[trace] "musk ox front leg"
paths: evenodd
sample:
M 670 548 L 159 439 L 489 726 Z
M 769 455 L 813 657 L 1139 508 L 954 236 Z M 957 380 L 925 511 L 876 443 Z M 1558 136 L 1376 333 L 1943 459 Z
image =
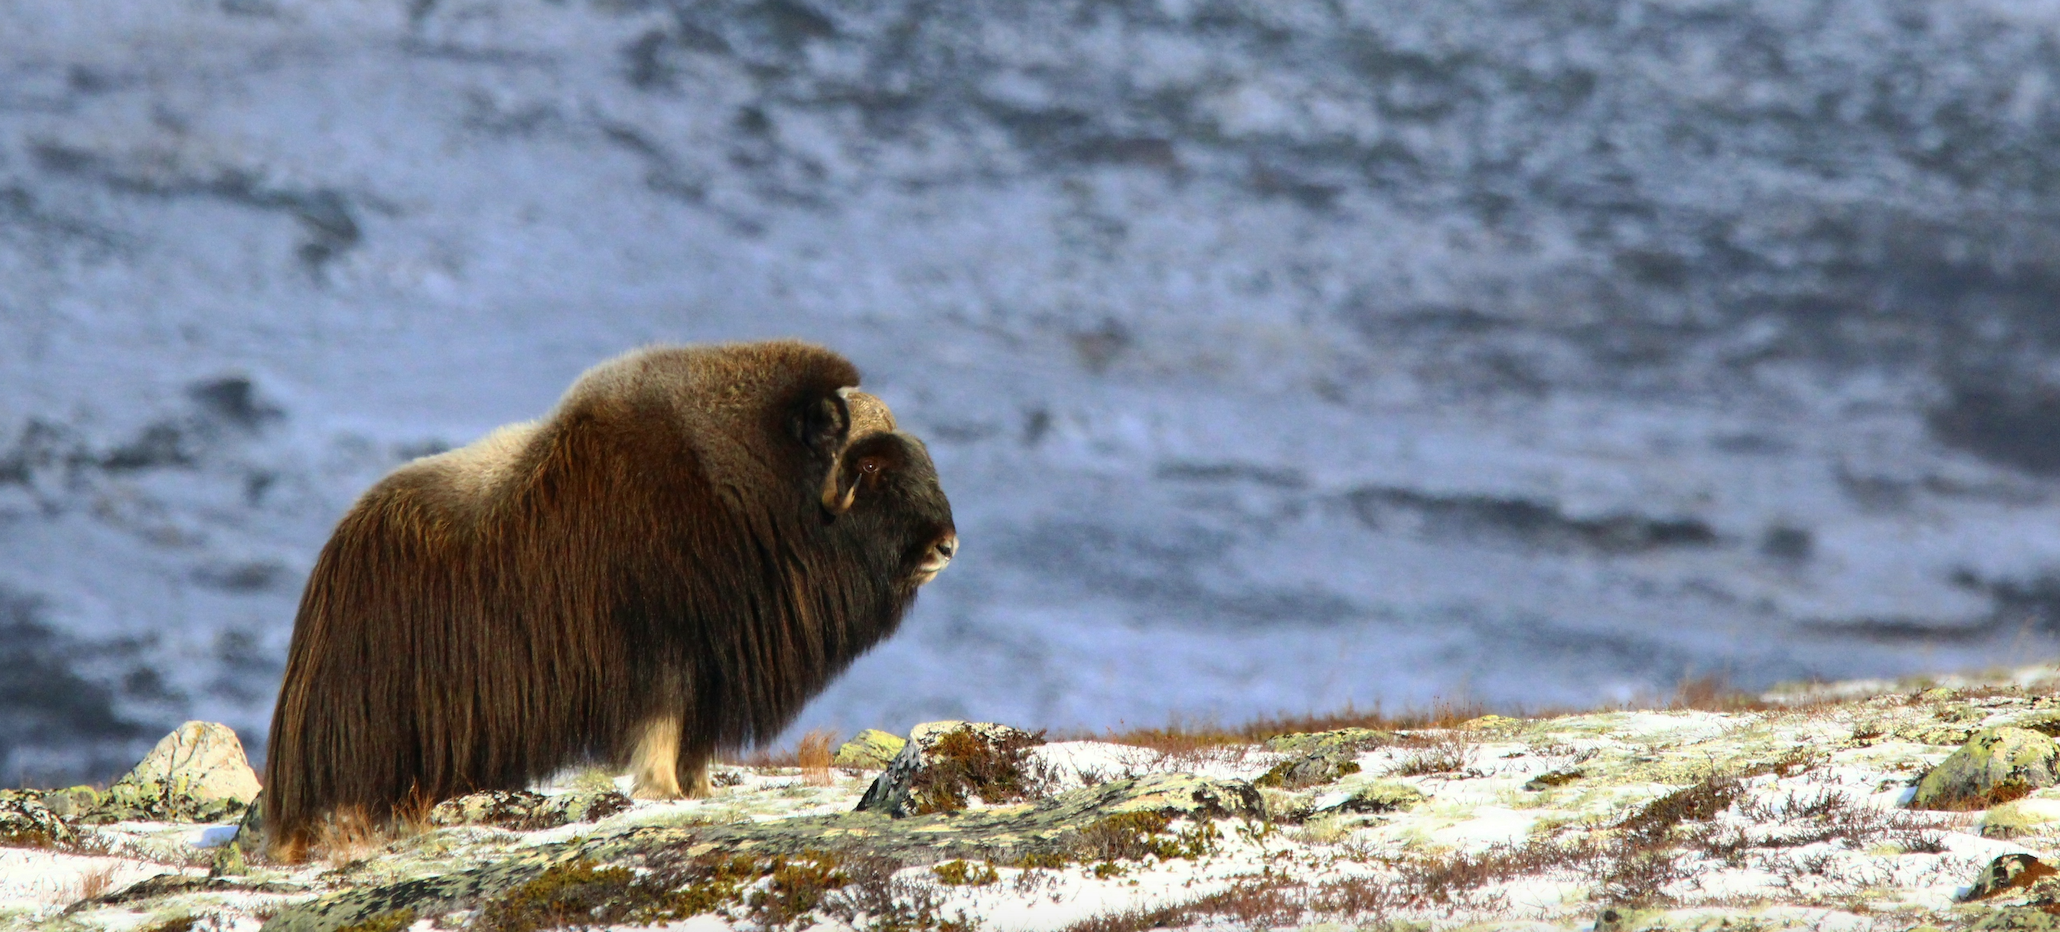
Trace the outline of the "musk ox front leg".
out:
M 638 728 L 633 745 L 629 769 L 633 780 L 631 797 L 641 799 L 675 799 L 683 797 L 708 797 L 712 792 L 708 770 L 713 748 L 683 740 L 683 716 L 676 713 L 663 713 L 649 718 Z
M 675 799 L 684 795 L 678 777 L 682 738 L 683 716 L 677 713 L 654 715 L 639 726 L 634 740 L 630 763 L 630 772 L 633 778 L 632 797 L 640 799 Z

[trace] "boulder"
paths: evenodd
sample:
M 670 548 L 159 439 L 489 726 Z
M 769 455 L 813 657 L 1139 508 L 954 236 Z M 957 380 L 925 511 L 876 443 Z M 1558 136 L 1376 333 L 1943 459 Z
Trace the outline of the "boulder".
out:
M 259 783 L 233 730 L 217 723 L 188 721 L 162 739 L 136 767 L 110 787 L 103 801 L 86 818 L 94 822 L 142 820 L 214 822 L 238 819 L 259 791 Z
M 1353 755 L 1366 749 L 1394 743 L 1396 737 L 1390 732 L 1361 728 L 1345 728 L 1324 732 L 1287 734 L 1267 739 L 1263 744 L 1266 749 L 1280 753 L 1301 756 L 1336 753 L 1346 753 Z
M 2032 790 L 2060 783 L 2060 775 L 2056 775 L 2056 761 L 2060 761 L 2060 746 L 2053 738 L 2027 729 L 2003 726 L 1976 731 L 1961 748 L 1924 775 L 1910 804 L 1912 808 L 1958 810 L 1982 809 L 2029 794 Z
M 877 769 L 886 767 L 907 743 L 906 739 L 875 729 L 866 729 L 839 747 L 835 753 L 833 760 L 834 766 L 868 769 Z
M 44 804 L 40 794 L 33 791 L 0 790 L 0 845 L 28 847 L 50 847 L 70 844 L 78 840 L 74 829 Z
M 1391 733 L 1359 728 L 1347 728 L 1324 732 L 1276 736 L 1263 743 L 1267 749 L 1295 756 L 1272 768 L 1254 782 L 1256 786 L 1294 790 L 1330 783 L 1361 770 L 1355 758 L 1362 750 L 1393 743 L 1395 739 Z
M 2056 874 L 2056 870 L 2031 854 L 2015 853 L 1997 857 L 1976 877 L 1963 898 L 1968 901 L 1987 899 L 2012 890 L 2028 888 L 2039 880 Z
M 1358 773 L 1361 769 L 1350 751 L 1333 751 L 1299 757 L 1277 765 L 1254 781 L 1255 786 L 1294 790 L 1333 782 L 1347 775 Z
M 231 846 L 237 849 L 246 859 L 263 853 L 264 847 L 263 796 L 262 791 L 247 805 L 238 825 L 238 830 Z
M 78 818 L 98 807 L 103 800 L 103 793 L 91 786 L 79 785 L 59 790 L 49 790 L 41 792 L 41 801 L 50 811 L 63 818 Z
M 956 721 L 922 723 L 912 728 L 910 738 L 868 789 L 855 811 L 882 813 L 896 817 L 962 810 L 972 804 L 1017 801 L 1041 796 L 1048 781 L 1025 751 L 1044 742 L 1041 736 L 1002 725 Z

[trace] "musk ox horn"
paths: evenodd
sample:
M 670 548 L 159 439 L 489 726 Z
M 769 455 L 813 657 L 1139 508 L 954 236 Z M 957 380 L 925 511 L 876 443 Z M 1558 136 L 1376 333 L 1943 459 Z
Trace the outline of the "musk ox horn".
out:
M 542 420 L 500 429 L 476 444 L 402 465 L 367 491 L 342 519 L 312 570 L 296 620 L 266 759 L 265 821 L 275 852 L 294 858 L 324 815 L 350 808 L 375 819 L 471 791 L 521 788 L 568 765 L 598 756 L 633 768 L 639 796 L 703 792 L 712 753 L 777 734 L 835 675 L 895 629 L 917 591 L 957 546 L 950 508 L 922 442 L 898 430 L 884 403 L 854 388 L 860 375 L 845 358 L 806 343 L 778 342 L 641 349 L 589 369 Z

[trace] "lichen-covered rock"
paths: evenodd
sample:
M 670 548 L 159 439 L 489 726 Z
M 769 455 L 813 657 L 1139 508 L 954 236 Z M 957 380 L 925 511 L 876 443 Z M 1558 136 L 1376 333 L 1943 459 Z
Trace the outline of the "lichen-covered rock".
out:
M 2018 853 L 1995 857 L 1970 886 L 1966 899 L 1971 901 L 1990 898 L 2010 890 L 2027 888 L 2040 879 L 2057 874 L 2055 868 L 2042 862 L 2034 855 Z
M 90 812 L 102 803 L 104 794 L 92 786 L 80 785 L 58 790 L 41 791 L 41 802 L 52 812 L 62 818 L 77 818 Z
M 765 857 L 827 854 L 910 863 L 931 863 L 959 859 L 1005 864 L 1074 862 L 1093 855 L 1100 831 L 1113 824 L 1134 826 L 1150 815 L 1149 826 L 1262 816 L 1259 792 L 1246 782 L 1181 773 L 1160 773 L 1073 790 L 1025 804 L 896 818 L 861 812 L 761 822 L 635 828 L 612 836 L 528 847 L 507 861 L 333 894 L 290 906 L 266 922 L 262 932 L 335 932 L 409 908 L 422 920 L 469 908 L 536 878 L 553 866 L 582 862 L 661 868 L 695 858 Z
M 2052 737 L 2060 738 L 2060 712 L 2049 709 L 2038 711 L 2002 723 L 2010 726 L 2028 729 Z
M 632 805 L 628 797 L 616 791 L 570 793 L 552 796 L 525 790 L 512 791 L 483 791 L 439 802 L 431 810 L 429 820 L 434 825 L 491 825 L 518 831 L 540 830 L 577 822 L 594 821 L 627 809 Z
M 1358 773 L 1361 769 L 1350 751 L 1333 750 L 1299 757 L 1277 765 L 1253 782 L 1260 787 L 1275 787 L 1292 790 L 1330 783 L 1348 775 Z
M 943 721 L 919 724 L 913 728 L 909 739 L 860 801 L 855 811 L 880 813 L 898 817 L 957 811 L 975 803 L 996 803 L 1036 798 L 1049 781 L 1024 751 L 1044 742 L 1041 736 L 998 724 Z
M 2055 764 L 2060 758 L 2060 745 L 2048 736 L 2026 729 L 2005 726 L 1979 730 L 1958 750 L 1924 776 L 1910 804 L 1915 809 L 1969 809 L 1984 808 L 2060 781 Z
M 237 833 L 233 840 L 233 845 L 247 857 L 260 854 L 264 847 L 263 796 L 262 791 L 247 805 L 239 821 Z
M 33 791 L 0 790 L 0 845 L 24 847 L 47 847 L 70 844 L 76 841 L 76 831 L 44 804 L 40 794 Z
M 110 787 L 104 799 L 84 820 L 99 823 L 139 819 L 204 822 L 238 819 L 261 788 L 233 729 L 216 723 L 188 721 L 162 739 L 135 768 Z
M 1267 739 L 1263 744 L 1266 749 L 1280 753 L 1301 756 L 1346 752 L 1355 754 L 1360 751 L 1393 743 L 1396 737 L 1390 732 L 1361 728 L 1346 728 L 1323 732 L 1288 734 Z
M 870 769 L 886 767 L 908 742 L 902 738 L 877 729 L 866 729 L 840 746 L 832 759 L 835 766 Z
M 2036 796 L 1992 806 L 1982 819 L 1980 830 L 1984 837 L 2007 839 L 2042 833 L 2060 826 L 2060 799 L 2043 795 L 2053 791 L 2047 790 Z
M 1318 797 L 1314 805 L 1315 813 L 1385 813 L 1406 809 L 1428 799 L 1422 792 L 1406 784 L 1388 781 L 1380 781 L 1352 789 Z

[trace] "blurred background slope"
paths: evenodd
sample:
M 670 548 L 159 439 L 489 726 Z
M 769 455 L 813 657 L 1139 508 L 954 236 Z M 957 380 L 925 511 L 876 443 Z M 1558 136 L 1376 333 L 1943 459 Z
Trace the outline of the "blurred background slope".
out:
M 259 753 L 301 583 L 330 526 L 359 491 L 394 464 L 541 413 L 587 365 L 640 343 L 800 335 L 844 350 L 936 455 L 967 546 L 903 629 L 811 707 L 799 726 L 890 727 L 951 715 L 1064 728 L 1469 698 L 1529 706 L 1617 699 L 1709 674 L 1746 686 L 2045 659 L 2060 628 L 2060 4 L 1993 0 L 960 3 L 634 0 L 194 0 L 83 4 L 27 0 L 0 6 L 0 783 L 107 777 L 182 717 L 225 720 Z

